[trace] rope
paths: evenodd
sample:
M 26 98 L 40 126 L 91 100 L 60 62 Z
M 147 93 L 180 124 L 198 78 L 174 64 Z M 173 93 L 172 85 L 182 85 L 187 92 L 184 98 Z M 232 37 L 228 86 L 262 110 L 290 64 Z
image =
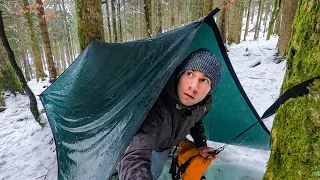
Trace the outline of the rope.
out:
M 236 0 L 232 0 L 232 1 L 225 5 L 221 8 L 220 7 L 224 2 L 224 0 L 221 0 L 217 6 L 216 7 L 222 10 L 226 8 L 232 4 L 236 2 Z

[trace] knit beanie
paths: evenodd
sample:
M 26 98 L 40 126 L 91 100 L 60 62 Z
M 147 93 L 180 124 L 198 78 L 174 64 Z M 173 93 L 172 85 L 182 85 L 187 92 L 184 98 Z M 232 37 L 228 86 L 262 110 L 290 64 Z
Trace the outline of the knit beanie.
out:
M 179 78 L 181 74 L 188 70 L 197 70 L 207 75 L 207 76 L 211 81 L 211 89 L 209 93 L 212 93 L 214 89 L 215 89 L 221 78 L 221 72 L 222 68 L 218 58 L 209 50 L 204 48 L 202 48 L 193 52 L 185 59 L 184 60 L 180 66 L 180 68 L 178 71 L 178 78 Z

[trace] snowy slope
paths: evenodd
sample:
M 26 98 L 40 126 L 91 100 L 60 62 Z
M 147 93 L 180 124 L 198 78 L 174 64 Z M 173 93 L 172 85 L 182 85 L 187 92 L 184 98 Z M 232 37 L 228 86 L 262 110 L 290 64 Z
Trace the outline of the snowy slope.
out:
M 0 179 L 21 180 L 50 179 L 57 180 L 57 167 L 55 147 L 50 129 L 48 125 L 42 130 L 34 120 L 30 111 L 28 98 L 24 95 L 15 95 L 7 93 L 5 98 L 7 110 L 0 113 Z M 247 41 L 229 47 L 229 56 L 236 72 L 249 98 L 260 115 L 277 99 L 282 82 L 285 70 L 285 62 L 278 64 L 274 62 L 276 50 L 277 37 L 273 37 L 270 41 Z M 228 180 L 237 179 L 260 179 L 265 171 L 269 155 L 268 151 L 255 150 L 231 145 L 221 153 L 211 167 L 211 174 L 207 174 L 207 179 L 224 179 Z M 45 82 L 38 83 L 32 80 L 29 84 L 36 95 L 39 95 L 49 84 Z M 209 141 L 209 145 L 216 148 L 221 146 L 222 144 Z M 265 121 L 266 125 L 270 129 L 272 125 L 272 117 Z M 260 65 L 250 68 L 255 62 L 260 61 Z M 43 109 L 40 101 L 38 101 L 39 109 Z

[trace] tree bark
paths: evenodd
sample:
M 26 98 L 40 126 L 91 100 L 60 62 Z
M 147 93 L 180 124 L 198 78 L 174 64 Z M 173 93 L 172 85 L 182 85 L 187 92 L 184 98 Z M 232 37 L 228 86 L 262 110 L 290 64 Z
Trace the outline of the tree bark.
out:
M 35 119 L 41 127 L 44 127 L 45 123 L 41 122 L 36 99 L 33 93 L 29 87 L 25 79 L 21 70 L 16 62 L 13 51 L 12 50 L 10 46 L 7 38 L 4 31 L 4 26 L 2 17 L 2 13 L 0 11 L 0 37 L 5 48 L 8 56 L 9 61 L 11 65 L 15 71 L 22 85 L 22 86 L 30 100 L 30 109 Z
M 78 25 L 78 34 L 80 45 L 81 51 L 83 51 L 87 45 L 92 39 L 92 38 L 96 38 L 104 42 L 103 16 L 102 18 L 102 4 L 101 0 L 94 0 L 90 1 L 76 0 L 77 23 Z
M 159 34 L 163 33 L 162 32 L 162 25 L 163 27 L 162 18 L 162 7 L 161 9 L 162 4 L 162 0 L 158 0 L 158 6 L 157 4 L 158 11 L 156 12 L 158 12 L 157 16 L 158 18 L 157 29 L 156 33 Z
M 64 20 L 63 22 L 63 26 L 65 38 L 63 39 L 65 39 L 66 51 L 68 66 L 69 64 L 69 67 L 73 60 L 72 53 L 72 47 L 71 42 L 72 36 L 70 32 L 70 21 L 69 23 L 66 13 L 67 15 L 67 12 L 65 6 L 64 0 L 62 0 L 62 4 L 61 5 L 60 3 L 60 8 L 58 8 L 63 10 L 62 15 Z M 62 7 L 61 6 L 62 5 Z
M 114 42 L 118 42 L 117 26 L 116 21 L 115 5 L 115 0 L 111 0 L 111 6 L 112 22 L 112 27 L 114 39 Z
M 222 11 L 221 14 L 218 26 L 219 28 L 221 37 L 223 42 L 226 43 L 227 39 L 228 25 L 229 14 L 229 10 L 226 9 Z
M 21 28 L 18 29 L 19 42 L 21 49 L 21 54 L 23 61 L 23 66 L 26 80 L 29 81 L 31 80 L 30 71 L 28 64 L 28 61 L 26 53 L 27 52 L 25 44 L 25 41 L 23 37 Z
M 257 40 L 259 37 L 261 23 L 262 15 L 263 10 L 264 0 L 259 0 L 259 6 L 257 18 L 256 27 L 255 26 L 254 40 Z
M 180 23 L 180 16 L 181 6 L 180 1 L 172 1 L 172 8 L 171 6 L 172 10 L 171 8 L 172 15 L 171 18 L 172 28 L 174 28 L 174 29 L 179 27 Z
M 280 107 L 276 114 L 271 133 L 271 153 L 266 172 L 263 178 L 264 180 L 285 179 L 303 180 L 310 179 L 316 180 L 320 178 L 319 170 L 320 164 L 320 140 L 319 136 L 320 128 L 320 105 L 319 101 L 320 93 L 320 80 L 315 80 L 309 88 L 309 94 L 304 96 L 290 99 Z M 320 48 L 319 44 L 320 36 L 319 30 L 320 24 L 320 5 L 318 1 L 314 0 L 299 0 L 299 6 L 294 21 L 292 35 L 288 50 L 287 63 L 287 69 L 281 91 L 282 95 L 287 90 L 297 84 L 320 75 L 320 60 L 319 56 Z
M 123 32 L 122 23 L 120 9 L 120 4 L 121 6 L 120 1 L 121 0 L 118 0 L 117 5 L 117 12 L 118 16 L 117 14 L 118 19 L 119 31 L 118 30 L 119 34 L 119 42 L 123 42 Z
M 110 18 L 111 16 L 110 15 L 109 4 L 107 0 L 105 3 L 107 18 L 106 16 L 107 20 L 107 24 L 109 37 L 110 42 L 112 42 L 112 38 L 113 40 L 111 33 L 111 22 Z
M 286 54 L 286 50 L 287 50 L 291 35 L 292 30 L 292 26 L 293 22 L 296 12 L 298 4 L 297 0 L 287 0 L 282 2 L 283 4 L 283 9 L 280 33 L 279 38 L 278 46 L 279 56 L 285 56 Z
M 274 29 L 275 21 L 278 17 L 280 8 L 279 3 L 280 1 L 279 0 L 275 0 L 274 6 L 271 18 L 269 22 L 268 33 L 266 39 L 267 40 L 269 40 L 271 35 L 274 31 L 273 31 Z
M 147 34 L 145 34 L 145 37 L 151 37 L 152 35 L 151 36 L 152 29 L 152 25 L 151 18 L 152 20 L 151 11 L 151 0 L 144 0 L 144 7 L 145 17 L 144 15 L 145 19 L 145 24 L 144 26 L 146 30 Z
M 36 77 L 37 79 L 44 78 L 45 76 L 43 68 L 43 65 L 40 54 L 40 50 L 39 45 L 36 39 L 35 31 L 33 25 L 33 23 L 31 17 L 31 9 L 28 8 L 29 4 L 28 5 L 28 0 L 19 0 L 20 4 L 24 12 L 24 16 L 27 22 L 27 26 L 30 37 L 32 54 L 33 55 L 36 72 Z
M 40 28 L 42 38 L 44 45 L 44 49 L 46 57 L 46 60 L 48 64 L 49 78 L 49 82 L 52 83 L 56 80 L 57 73 L 54 65 L 51 48 L 47 25 L 44 15 L 44 11 L 43 4 L 42 0 L 36 0 L 34 1 L 38 4 L 37 7 L 37 12 Z
M 250 20 L 250 16 L 251 8 L 252 0 L 249 0 L 249 5 L 247 13 L 246 25 L 245 28 L 244 39 L 242 40 L 246 41 L 246 36 L 248 35 L 248 31 Z
M 241 31 L 242 20 L 243 12 L 243 4 L 242 0 L 238 0 L 231 8 L 230 16 L 230 20 L 228 38 L 228 44 L 236 43 L 236 44 L 240 43 Z
M 274 34 L 275 34 L 279 35 L 280 27 L 281 27 L 282 15 L 282 10 L 283 12 L 282 7 L 282 0 L 279 0 L 279 11 L 278 16 L 277 16 L 274 30 Z
M 204 0 L 204 4 L 203 13 L 204 16 L 208 15 L 213 9 L 213 1 L 211 0 Z
M 265 37 L 266 28 L 267 24 L 267 21 L 269 16 L 271 3 L 270 1 L 266 1 L 265 15 L 264 18 L 264 26 L 263 37 Z

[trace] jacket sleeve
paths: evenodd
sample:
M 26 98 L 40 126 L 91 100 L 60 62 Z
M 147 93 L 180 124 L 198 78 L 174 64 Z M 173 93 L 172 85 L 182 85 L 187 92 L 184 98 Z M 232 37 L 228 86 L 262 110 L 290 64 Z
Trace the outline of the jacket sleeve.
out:
M 206 140 L 205 130 L 203 125 L 203 121 L 202 120 L 204 116 L 208 113 L 211 108 L 211 104 L 212 102 L 211 97 L 206 106 L 207 111 L 206 112 L 203 116 L 190 130 L 190 134 L 194 140 L 194 142 L 197 148 L 198 148 L 202 147 L 207 146 Z
M 159 124 L 160 118 L 155 113 L 149 114 L 143 123 L 125 151 L 121 159 L 119 167 L 119 180 L 147 180 L 152 179 L 151 170 L 151 157 L 152 151 L 155 147 L 155 142 L 156 130 Z
M 206 140 L 205 131 L 203 124 L 202 119 L 198 121 L 195 125 L 195 126 L 190 129 L 190 134 L 194 140 L 194 142 L 197 148 L 198 148 L 202 147 L 207 146 Z

